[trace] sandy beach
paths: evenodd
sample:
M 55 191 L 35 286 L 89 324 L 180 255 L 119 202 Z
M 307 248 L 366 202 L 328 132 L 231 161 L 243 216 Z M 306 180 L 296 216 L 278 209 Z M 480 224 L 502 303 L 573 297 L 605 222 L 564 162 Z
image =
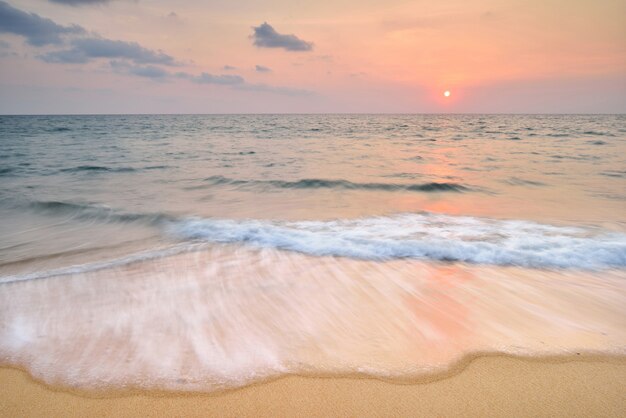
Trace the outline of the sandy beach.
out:
M 623 416 L 626 406 L 626 358 L 582 356 L 531 360 L 500 356 L 487 356 L 473 359 L 445 375 L 419 383 L 399 384 L 372 379 L 350 378 L 320 378 L 292 376 L 217 394 L 189 394 L 138 392 L 118 393 L 87 393 L 71 392 L 39 383 L 21 370 L 10 368 L 0 368 L 0 381 L 3 389 L 0 393 L 0 415 L 4 417 L 152 416 L 184 416 L 188 417 L 225 416 L 385 416 L 501 416 L 518 417 L 539 416 L 586 417 L 595 416 L 614 417 Z

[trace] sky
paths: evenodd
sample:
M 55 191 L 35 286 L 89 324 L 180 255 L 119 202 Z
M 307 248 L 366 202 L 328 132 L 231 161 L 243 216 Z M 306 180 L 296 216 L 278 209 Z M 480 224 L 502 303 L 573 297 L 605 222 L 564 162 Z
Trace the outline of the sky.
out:
M 626 0 L 428 0 L 336 0 L 330 1 L 272 0 L 266 1 L 238 0 L 0 0 L 0 114 L 252 113 L 626 113 Z

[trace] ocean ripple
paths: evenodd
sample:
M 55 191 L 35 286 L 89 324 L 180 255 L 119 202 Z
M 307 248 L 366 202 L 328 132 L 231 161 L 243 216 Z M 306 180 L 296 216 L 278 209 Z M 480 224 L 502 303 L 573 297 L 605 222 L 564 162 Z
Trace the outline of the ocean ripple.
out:
M 323 188 L 332 189 L 359 190 L 394 191 L 404 191 L 437 192 L 443 191 L 454 192 L 461 192 L 470 190 L 470 188 L 461 184 L 445 182 L 431 182 L 415 184 L 372 183 L 360 183 L 343 180 L 309 179 L 304 179 L 293 181 L 271 180 L 241 180 L 233 179 L 221 176 L 212 176 L 205 179 L 205 182 L 211 185 L 255 186 L 268 186 L 285 189 L 319 189 Z

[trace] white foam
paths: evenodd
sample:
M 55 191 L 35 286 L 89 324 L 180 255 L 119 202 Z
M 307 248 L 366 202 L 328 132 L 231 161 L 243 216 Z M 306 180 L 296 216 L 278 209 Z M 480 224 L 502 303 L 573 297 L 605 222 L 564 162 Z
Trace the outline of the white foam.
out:
M 462 265 L 437 265 L 408 259 L 379 262 L 329 257 L 315 257 L 272 249 L 255 250 L 239 246 L 212 246 L 205 250 L 68 275 L 58 280 L 28 280 L 0 285 L 0 362 L 18 363 L 46 382 L 93 389 L 104 386 L 207 391 L 238 386 L 290 373 L 341 374 L 355 373 L 402 378 L 444 370 L 464 355 L 483 351 L 524 355 L 565 354 L 573 352 L 625 353 L 624 296 L 626 282 L 623 269 L 597 272 L 556 271 Z
M 335 256 L 374 260 L 406 258 L 459 261 L 480 264 L 503 265 L 515 265 L 538 268 L 571 268 L 592 269 L 622 267 L 626 266 L 626 234 L 576 227 L 566 227 L 541 224 L 528 221 L 490 219 L 432 214 L 403 214 L 389 217 L 376 217 L 347 220 L 287 222 L 250 220 L 190 219 L 169 223 L 168 231 L 179 238 L 221 243 L 245 243 L 260 247 L 288 250 L 319 256 Z

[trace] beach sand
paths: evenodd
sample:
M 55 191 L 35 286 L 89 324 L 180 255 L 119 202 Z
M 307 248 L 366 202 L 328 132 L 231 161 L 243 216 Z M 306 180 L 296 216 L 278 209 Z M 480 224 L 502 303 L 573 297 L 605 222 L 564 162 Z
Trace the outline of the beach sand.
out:
M 483 356 L 466 362 L 447 374 L 421 383 L 399 384 L 372 379 L 350 378 L 323 378 L 291 376 L 234 390 L 216 394 L 188 394 L 139 392 L 117 393 L 78 393 L 47 386 L 32 379 L 26 372 L 11 368 L 0 369 L 0 415 L 4 417 L 145 416 L 183 416 L 187 417 L 228 416 L 238 417 L 257 416 L 467 416 L 496 417 L 561 416 L 565 417 L 624 416 L 626 409 L 626 357 L 579 356 L 532 360 L 501 356 Z

